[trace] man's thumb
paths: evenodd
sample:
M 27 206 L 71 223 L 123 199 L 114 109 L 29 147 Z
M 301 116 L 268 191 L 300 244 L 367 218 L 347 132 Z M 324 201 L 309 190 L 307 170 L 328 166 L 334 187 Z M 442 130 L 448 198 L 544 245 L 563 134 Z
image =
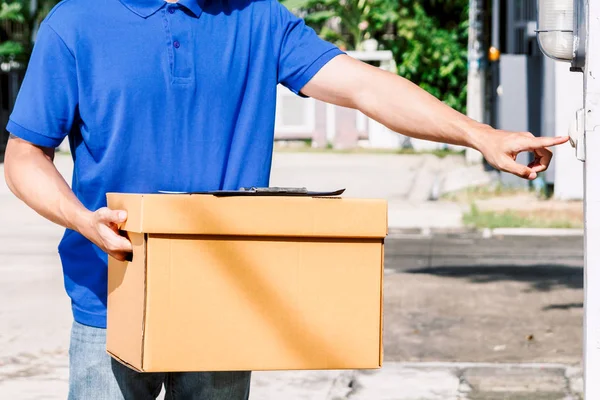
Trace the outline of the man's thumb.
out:
M 99 210 L 100 216 L 100 217 L 104 222 L 121 223 L 126 221 L 127 217 L 127 212 L 122 210 L 111 210 L 107 208 L 101 210 Z

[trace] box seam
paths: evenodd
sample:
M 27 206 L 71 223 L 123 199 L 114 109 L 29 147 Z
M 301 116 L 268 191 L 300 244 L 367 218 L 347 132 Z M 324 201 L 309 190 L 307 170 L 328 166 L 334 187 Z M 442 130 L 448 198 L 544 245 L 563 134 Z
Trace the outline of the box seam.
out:
M 145 343 L 146 318 L 148 295 L 147 297 L 148 275 L 148 250 L 147 252 L 148 244 L 148 235 L 146 232 L 144 235 L 144 302 L 142 319 L 141 346 L 141 357 L 140 364 L 143 371 L 145 359 L 144 357 Z
M 380 288 L 380 327 L 379 325 L 380 333 L 380 345 L 379 367 L 383 366 L 384 349 L 383 346 L 383 333 L 384 329 L 383 325 L 384 323 L 383 318 L 384 314 L 383 310 L 384 306 L 384 296 L 383 298 L 384 288 L 385 255 L 384 244 L 384 240 L 381 243 L 381 264 L 380 271 L 381 269 Z

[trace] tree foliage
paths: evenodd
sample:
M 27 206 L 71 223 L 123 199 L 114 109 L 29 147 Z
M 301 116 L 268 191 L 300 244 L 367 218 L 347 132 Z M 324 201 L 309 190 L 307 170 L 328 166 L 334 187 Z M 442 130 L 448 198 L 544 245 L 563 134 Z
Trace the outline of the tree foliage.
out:
M 22 58 L 27 59 L 28 55 L 31 50 L 34 37 L 39 25 L 52 8 L 57 4 L 59 0 L 39 0 L 33 3 L 29 0 L 20 0 L 4 1 L 0 0 L 0 22 L 8 22 L 19 25 L 21 29 L 18 29 L 16 34 L 10 30 L 4 30 L 4 26 L 0 26 L 0 58 Z
M 324 38 L 347 50 L 357 50 L 365 39 L 376 39 L 382 48 L 392 50 L 399 74 L 414 82 L 455 109 L 464 112 L 466 107 L 467 54 L 468 24 L 468 0 L 281 0 L 284 5 L 300 16 Z
M 23 9 L 22 4 L 17 2 L 11 3 L 2 2 L 0 5 L 0 20 L 8 20 L 22 23 L 25 19 L 21 9 Z

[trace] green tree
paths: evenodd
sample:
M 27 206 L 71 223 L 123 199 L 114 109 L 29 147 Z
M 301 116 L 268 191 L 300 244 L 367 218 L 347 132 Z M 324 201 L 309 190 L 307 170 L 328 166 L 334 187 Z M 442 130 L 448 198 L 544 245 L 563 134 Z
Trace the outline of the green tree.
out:
M 25 19 L 22 10 L 22 4 L 17 2 L 11 3 L 2 2 L 0 5 L 0 21 L 12 21 L 18 23 L 24 23 Z M 22 43 L 12 40 L 6 40 L 0 44 L 0 57 L 5 58 L 3 57 L 15 56 L 24 53 L 24 47 Z
M 393 52 L 399 74 L 414 82 L 455 109 L 464 112 L 466 107 L 467 53 L 468 25 L 468 0 L 281 0 L 284 5 L 300 16 L 324 38 L 347 50 L 358 50 L 363 40 L 370 38 L 376 39 L 382 47 Z
M 306 23 L 317 31 L 323 38 L 332 42 L 346 50 L 357 50 L 365 39 L 376 38 L 382 35 L 397 19 L 398 15 L 396 11 L 397 5 L 397 0 L 282 0 L 283 4 L 289 9 L 304 17 Z M 338 30 L 332 29 L 332 25 L 339 25 Z
M 19 37 L 11 37 L 11 32 L 5 32 L 9 35 L 9 39 L 0 43 L 0 57 L 5 58 L 27 58 L 32 47 L 33 39 L 39 25 L 53 7 L 57 4 L 59 0 L 41 0 L 34 4 L 29 0 L 16 0 L 11 2 L 0 1 L 0 21 L 6 22 L 7 21 L 21 25 L 19 32 L 24 33 Z
M 399 11 L 400 16 L 396 25 L 396 31 L 394 37 L 390 40 L 384 40 L 385 46 L 393 51 L 398 67 L 398 73 L 416 83 L 421 87 L 440 99 L 450 106 L 462 112 L 466 112 L 467 54 L 468 30 L 468 0 L 446 1 L 433 0 L 420 2 L 407 0 L 403 0 L 403 4 Z

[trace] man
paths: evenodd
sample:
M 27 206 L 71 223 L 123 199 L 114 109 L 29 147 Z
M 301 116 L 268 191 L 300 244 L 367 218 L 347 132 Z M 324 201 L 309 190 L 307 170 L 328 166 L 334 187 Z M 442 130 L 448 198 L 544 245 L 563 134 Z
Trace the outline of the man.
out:
M 107 255 L 123 261 L 132 245 L 117 233 L 117 226 L 128 218 L 124 211 L 106 209 L 106 192 L 198 191 L 268 185 L 273 144 L 276 86 L 279 82 L 296 93 L 359 110 L 394 130 L 418 138 L 467 146 L 480 150 L 493 166 L 531 180 L 547 168 L 552 155 L 547 147 L 566 142 L 567 138 L 534 138 L 531 134 L 502 132 L 478 123 L 449 108 L 407 80 L 354 60 L 315 34 L 275 0 L 181 0 L 174 4 L 158 0 L 63 0 L 42 23 L 27 73 L 7 128 L 11 134 L 4 161 L 7 184 L 18 197 L 43 216 L 67 229 L 59 247 L 66 289 L 72 301 L 74 320 L 70 351 L 70 399 L 155 399 L 164 383 L 168 399 L 247 399 L 249 391 L 250 372 L 139 374 L 111 360 L 105 352 L 107 277 Z M 75 164 L 72 190 L 53 165 L 54 150 L 68 134 Z M 528 167 L 514 162 L 520 151 L 533 151 L 537 157 Z

